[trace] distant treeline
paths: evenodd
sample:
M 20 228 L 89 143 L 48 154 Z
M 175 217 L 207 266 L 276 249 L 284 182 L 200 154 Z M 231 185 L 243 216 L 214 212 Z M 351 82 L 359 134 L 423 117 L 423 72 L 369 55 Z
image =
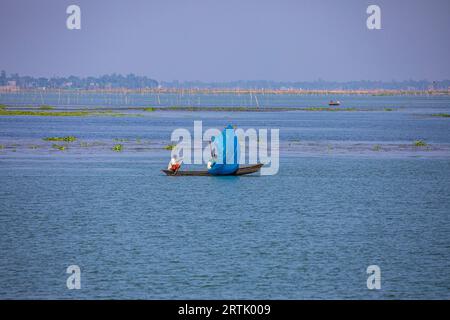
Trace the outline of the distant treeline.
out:
M 10 85 L 14 84 L 21 88 L 52 88 L 75 89 L 90 89 L 125 88 L 129 89 L 156 88 L 160 86 L 164 88 L 183 89 L 274 89 L 272 90 L 285 89 L 324 90 L 374 90 L 378 89 L 391 90 L 448 90 L 450 87 L 450 80 L 437 81 L 419 80 L 392 81 L 388 82 L 382 81 L 358 81 L 338 82 L 321 80 L 306 82 L 286 82 L 263 80 L 219 82 L 184 81 L 159 82 L 145 76 L 138 76 L 133 74 L 123 75 L 117 74 L 105 75 L 97 77 L 79 77 L 75 76 L 61 77 L 50 77 L 52 78 L 41 77 L 21 76 L 16 73 L 8 75 L 5 71 L 1 71 L 0 76 L 0 86 Z
M 133 74 L 123 75 L 117 74 L 105 75 L 98 77 L 87 77 L 83 78 L 75 76 L 61 77 L 52 77 L 50 78 L 42 77 L 20 76 L 16 74 L 7 75 L 5 71 L 1 71 L 0 76 L 0 86 L 10 85 L 14 83 L 17 86 L 21 88 L 59 88 L 70 89 L 121 88 L 128 88 L 132 89 L 139 88 L 154 88 L 158 87 L 158 83 L 156 80 L 143 76 L 138 76 Z

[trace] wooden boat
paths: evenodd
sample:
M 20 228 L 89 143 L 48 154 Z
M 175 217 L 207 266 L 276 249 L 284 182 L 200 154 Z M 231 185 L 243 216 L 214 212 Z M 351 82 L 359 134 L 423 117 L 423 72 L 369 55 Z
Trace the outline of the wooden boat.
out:
M 193 170 L 179 171 L 174 174 L 172 171 L 168 170 L 162 170 L 166 175 L 171 176 L 213 176 L 206 170 Z M 258 164 L 254 165 L 251 165 L 239 167 L 239 168 L 235 173 L 230 175 L 232 175 L 237 176 L 249 174 L 253 173 L 258 172 L 263 165 L 264 164 Z
M 340 105 L 340 101 L 333 101 L 333 100 L 329 102 L 329 106 L 339 106 Z

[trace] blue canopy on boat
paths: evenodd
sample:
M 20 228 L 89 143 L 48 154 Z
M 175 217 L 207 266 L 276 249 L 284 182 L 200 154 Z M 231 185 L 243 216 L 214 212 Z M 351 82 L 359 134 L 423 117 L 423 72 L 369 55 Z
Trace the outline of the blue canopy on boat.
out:
M 240 149 L 238 139 L 232 126 L 230 124 L 223 130 L 221 135 L 213 137 L 212 142 L 217 153 L 217 157 L 216 161 L 208 171 L 211 175 L 227 175 L 235 173 L 239 168 L 239 163 Z

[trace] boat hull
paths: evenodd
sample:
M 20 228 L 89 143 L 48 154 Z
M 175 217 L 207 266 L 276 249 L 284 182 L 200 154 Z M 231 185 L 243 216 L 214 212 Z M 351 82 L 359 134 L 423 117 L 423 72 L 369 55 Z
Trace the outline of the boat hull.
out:
M 179 171 L 174 174 L 172 171 L 168 170 L 162 170 L 166 175 L 171 176 L 216 176 L 212 174 L 211 174 L 206 170 L 195 170 Z M 239 167 L 237 171 L 233 173 L 227 175 L 233 176 L 237 176 L 255 173 L 259 171 L 263 164 L 255 164 L 257 165 L 252 165 Z M 220 175 L 223 176 L 225 175 Z

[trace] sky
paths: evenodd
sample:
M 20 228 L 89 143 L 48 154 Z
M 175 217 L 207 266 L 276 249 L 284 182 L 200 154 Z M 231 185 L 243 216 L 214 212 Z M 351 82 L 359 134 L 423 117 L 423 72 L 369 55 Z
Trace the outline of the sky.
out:
M 450 1 L 446 0 L 247 0 L 121 0 L 0 0 L 0 68 L 10 73 L 35 76 L 95 76 L 113 73 L 145 75 L 161 81 L 223 81 L 244 80 L 311 81 L 319 79 L 334 81 L 381 80 L 439 80 L 450 79 Z M 73 3 L 81 8 L 81 30 L 69 30 L 66 26 L 67 15 L 66 8 Z M 367 16 L 366 9 L 373 3 L 381 8 L 381 30 L 369 30 L 366 25 Z

